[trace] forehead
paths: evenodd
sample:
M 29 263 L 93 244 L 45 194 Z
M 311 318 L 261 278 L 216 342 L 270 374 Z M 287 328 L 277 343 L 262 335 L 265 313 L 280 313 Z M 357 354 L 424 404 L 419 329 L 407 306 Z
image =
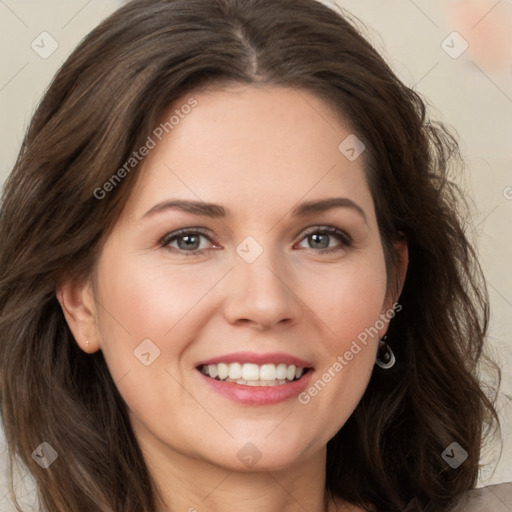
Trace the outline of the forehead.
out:
M 268 209 L 273 205 L 289 207 L 303 199 L 310 200 L 343 194 L 357 198 L 361 202 L 371 201 L 361 158 L 351 161 L 339 149 L 340 144 L 352 134 L 350 128 L 328 104 L 310 92 L 300 89 L 264 86 L 233 86 L 220 89 L 194 92 L 179 99 L 163 114 L 152 137 L 156 143 L 143 162 L 141 177 L 129 202 L 130 209 L 138 214 L 156 202 L 172 197 L 209 201 L 236 206 L 241 210 L 251 207 Z M 194 108 L 183 107 L 194 103 Z

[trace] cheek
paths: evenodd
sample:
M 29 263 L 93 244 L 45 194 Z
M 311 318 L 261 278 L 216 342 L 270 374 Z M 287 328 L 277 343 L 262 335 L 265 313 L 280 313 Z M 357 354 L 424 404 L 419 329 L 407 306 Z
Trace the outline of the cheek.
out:
M 115 327 L 112 322 L 119 324 L 134 338 L 154 337 L 161 340 L 200 302 L 223 274 L 210 266 L 207 271 L 199 272 L 184 265 L 155 264 L 150 258 L 114 259 L 105 255 L 105 263 L 98 274 L 98 280 L 101 284 L 99 296 L 104 305 L 102 318 L 106 318 L 107 323 L 102 323 L 102 331 L 107 332 L 110 327 Z
M 151 358 L 159 356 L 151 365 L 152 369 L 159 367 L 165 368 L 173 365 L 178 357 L 186 348 L 190 342 L 190 337 L 204 319 L 198 318 L 197 313 L 202 310 L 208 294 L 222 278 L 223 272 L 219 265 L 206 265 L 200 272 L 187 265 L 171 265 L 161 261 L 157 263 L 150 257 L 131 257 L 120 255 L 106 248 L 98 265 L 97 275 L 98 323 L 101 348 L 114 379 L 120 378 L 129 371 L 137 373 L 141 370 L 141 363 L 136 358 L 139 352 L 146 354 L 149 350 Z
M 378 339 L 377 331 L 382 329 L 381 313 L 386 294 L 386 270 L 382 252 L 377 249 L 368 256 L 359 255 L 347 261 L 344 268 L 340 267 L 333 276 L 321 275 L 316 276 L 314 291 L 310 295 L 310 307 L 321 320 L 324 327 L 320 346 L 324 354 L 322 365 L 318 370 L 316 377 L 299 401 L 320 417 L 327 419 L 325 425 L 326 440 L 338 431 L 355 409 L 365 390 L 374 367 L 376 346 Z
M 355 255 L 331 272 L 321 272 L 307 280 L 315 286 L 308 285 L 307 303 L 323 322 L 326 328 L 326 335 L 330 345 L 329 350 L 340 351 L 367 328 L 374 326 L 379 318 L 385 300 L 387 279 L 384 258 L 381 251 L 366 255 Z
M 179 362 L 189 346 L 200 323 L 197 314 L 202 311 L 201 302 L 218 280 L 214 271 L 198 273 L 184 267 L 156 264 L 147 259 L 124 257 L 104 251 L 97 273 L 98 291 L 98 323 L 101 348 L 113 379 L 129 409 L 137 418 L 145 418 L 151 423 L 148 413 L 155 415 L 155 411 L 162 411 L 163 402 L 168 406 L 173 403 L 170 393 L 181 408 L 193 410 L 198 405 L 185 393 L 181 393 L 180 386 L 175 382 L 183 379 Z

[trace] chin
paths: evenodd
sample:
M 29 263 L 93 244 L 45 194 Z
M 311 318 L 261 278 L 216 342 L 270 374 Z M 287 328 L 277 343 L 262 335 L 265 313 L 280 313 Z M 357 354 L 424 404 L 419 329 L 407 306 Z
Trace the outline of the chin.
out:
M 296 445 L 283 446 L 283 443 L 272 443 L 267 440 L 255 441 L 242 440 L 244 441 L 232 441 L 231 446 L 226 448 L 223 455 L 211 460 L 211 450 L 208 455 L 208 459 L 215 464 L 231 471 L 242 472 L 259 472 L 278 471 L 290 469 L 296 467 L 299 461 L 304 459 L 305 446 L 299 447 Z

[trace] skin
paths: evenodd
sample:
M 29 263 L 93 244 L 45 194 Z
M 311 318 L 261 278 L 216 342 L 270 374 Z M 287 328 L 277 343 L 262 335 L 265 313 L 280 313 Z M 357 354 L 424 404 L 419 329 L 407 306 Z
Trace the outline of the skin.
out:
M 163 497 L 162 510 L 324 511 L 326 444 L 356 408 L 373 371 L 378 338 L 374 337 L 306 406 L 294 398 L 272 405 L 242 405 L 212 391 L 195 368 L 199 361 L 232 352 L 284 352 L 312 361 L 317 380 L 350 346 L 353 340 L 391 308 L 397 297 L 388 295 L 385 263 L 372 199 L 360 158 L 350 162 L 337 147 L 351 132 L 322 100 L 306 91 L 275 87 L 235 86 L 194 93 L 199 105 L 147 156 L 137 186 L 103 248 L 93 275 L 86 283 L 64 282 L 57 295 L 78 344 L 89 353 L 102 349 L 113 378 L 129 408 L 130 418 L 150 471 Z M 231 211 L 225 218 L 209 218 L 170 208 L 144 217 L 153 206 L 170 198 L 215 203 Z M 362 208 L 365 218 L 353 208 L 339 207 L 294 218 L 291 213 L 298 203 L 336 197 L 349 198 Z M 209 238 L 201 238 L 198 254 L 186 256 L 175 238 L 167 247 L 159 241 L 180 228 L 204 228 Z M 334 236 L 320 237 L 334 252 L 326 253 L 304 232 L 320 232 L 328 225 L 348 233 L 354 242 L 348 246 Z M 253 263 L 247 263 L 235 250 L 248 235 L 254 238 L 264 251 Z M 150 366 L 143 366 L 133 352 L 148 337 L 161 352 Z M 261 459 L 250 468 L 236 456 L 249 441 L 261 452 Z M 400 244 L 402 282 L 407 268 L 407 246 Z M 339 502 L 329 504 L 328 510 L 359 510 Z M 174 104 L 169 112 L 186 102 L 187 96 Z M 378 333 L 384 336 L 388 323 Z
M 456 0 L 452 2 L 445 2 L 439 3 L 447 13 L 450 26 L 460 34 L 468 43 L 467 53 L 473 60 L 487 72 L 509 74 L 512 66 L 512 34 L 510 30 L 512 23 L 512 5 L 508 2 L 494 3 L 490 4 L 487 0 Z

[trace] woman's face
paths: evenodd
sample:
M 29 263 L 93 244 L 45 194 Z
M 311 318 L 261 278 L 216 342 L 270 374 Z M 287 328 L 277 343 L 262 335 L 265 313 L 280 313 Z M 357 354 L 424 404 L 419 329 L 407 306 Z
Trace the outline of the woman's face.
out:
M 374 366 L 378 336 L 384 336 L 395 297 L 386 297 L 386 270 L 373 202 L 358 153 L 363 149 L 325 103 L 307 91 L 283 88 L 243 86 L 193 94 L 197 105 L 173 123 L 173 127 L 146 156 L 141 177 L 123 213 L 103 248 L 94 276 L 94 325 L 88 335 L 92 349 L 102 350 L 114 380 L 127 405 L 134 429 L 145 452 L 198 459 L 235 470 L 284 468 L 318 454 L 353 412 L 365 389 Z M 187 95 L 162 117 L 162 123 L 190 99 Z M 242 370 L 242 384 L 213 379 L 217 373 L 239 379 Z M 288 382 L 300 374 L 293 366 L 308 368 L 299 380 Z

